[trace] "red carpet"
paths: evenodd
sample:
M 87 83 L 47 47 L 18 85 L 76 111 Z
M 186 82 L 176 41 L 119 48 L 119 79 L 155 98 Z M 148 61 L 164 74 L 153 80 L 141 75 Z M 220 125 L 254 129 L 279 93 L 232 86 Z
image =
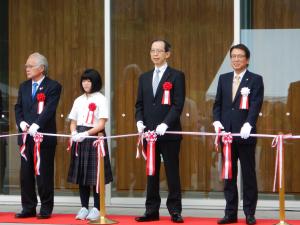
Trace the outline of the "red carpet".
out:
M 19 219 L 14 219 L 14 213 L 0 213 L 0 223 L 13 223 L 36 224 L 73 224 L 71 225 L 87 224 L 87 221 L 80 221 L 74 219 L 75 215 L 71 214 L 54 214 L 50 219 L 40 220 L 35 218 Z M 185 217 L 185 224 L 196 225 L 202 224 L 200 225 L 216 225 L 217 219 L 213 218 L 203 218 Z M 134 220 L 134 216 L 124 216 L 108 215 L 108 218 L 114 220 L 118 221 L 122 225 L 129 225 L 133 224 L 138 225 L 136 224 L 142 225 Z M 143 225 L 151 225 L 157 224 L 164 225 L 175 225 L 171 222 L 169 217 L 161 217 L 160 221 L 151 222 L 143 223 Z M 258 225 L 270 225 L 275 224 L 279 222 L 278 220 L 272 220 L 258 219 L 257 222 Z M 300 225 L 300 220 L 287 220 L 285 221 L 293 225 Z M 235 225 L 245 225 L 245 219 L 239 219 L 239 222 Z

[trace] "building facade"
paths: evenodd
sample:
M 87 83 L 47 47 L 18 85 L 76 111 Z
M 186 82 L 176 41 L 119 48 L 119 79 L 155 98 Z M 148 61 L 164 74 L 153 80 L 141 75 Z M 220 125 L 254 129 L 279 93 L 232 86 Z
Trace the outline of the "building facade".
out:
M 278 132 L 300 134 L 300 110 L 298 102 L 300 95 L 300 76 L 297 64 L 300 54 L 300 2 L 295 0 L 150 0 L 41 0 L 2 0 L 0 4 L 0 42 L 0 55 L 1 125 L 1 134 L 13 134 L 17 132 L 14 117 L 14 106 L 17 96 L 19 83 L 26 79 L 24 65 L 29 54 L 37 51 L 45 55 L 49 62 L 49 76 L 63 84 L 63 90 L 57 113 L 58 134 L 69 134 L 69 122 L 67 118 L 72 106 L 73 101 L 80 93 L 79 82 L 81 73 L 87 68 L 95 68 L 100 72 L 105 83 L 103 90 L 110 103 L 110 117 L 106 130 L 109 135 L 127 134 L 136 133 L 134 114 L 134 107 L 137 91 L 137 82 L 140 74 L 152 68 L 149 51 L 151 40 L 158 38 L 166 38 L 172 44 L 172 54 L 169 64 L 185 72 L 186 76 L 186 98 L 184 110 L 181 119 L 184 131 L 212 132 L 212 107 L 219 74 L 230 70 L 229 51 L 231 45 L 241 42 L 247 45 L 251 50 L 250 70 L 263 76 L 265 85 L 265 99 L 258 123 L 258 132 L 264 134 L 277 134 Z M 221 167 L 220 154 L 214 150 L 214 137 L 184 136 L 181 148 L 180 169 L 184 202 L 184 207 L 220 207 L 224 206 L 223 193 L 223 184 L 220 174 Z M 106 187 L 107 204 L 127 205 L 130 198 L 130 204 L 143 205 L 146 186 L 145 161 L 135 159 L 136 138 L 122 138 L 109 140 L 114 177 L 114 182 Z M 0 197 L 7 203 L 18 201 L 20 160 L 16 137 L 0 138 Z M 256 156 L 259 197 L 258 208 L 277 208 L 277 193 L 272 193 L 275 162 L 275 150 L 271 146 L 272 139 L 260 138 L 257 145 Z M 299 180 L 300 140 L 285 140 L 285 149 L 287 209 L 299 209 L 300 184 Z M 70 156 L 66 149 L 68 141 L 64 138 L 59 138 L 56 151 L 55 172 L 55 191 L 61 202 L 68 204 L 78 193 L 77 186 L 70 184 L 66 181 Z M 161 181 L 162 197 L 166 196 L 167 186 L 164 171 L 161 171 Z

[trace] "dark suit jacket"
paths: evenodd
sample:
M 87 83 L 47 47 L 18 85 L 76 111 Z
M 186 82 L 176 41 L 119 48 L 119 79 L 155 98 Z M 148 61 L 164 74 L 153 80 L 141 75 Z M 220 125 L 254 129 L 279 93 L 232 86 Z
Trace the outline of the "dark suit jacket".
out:
M 18 98 L 17 102 L 15 106 L 15 112 L 16 122 L 20 132 L 22 132 L 19 126 L 20 126 L 21 121 L 26 121 L 30 126 L 33 122 L 40 126 L 38 132 L 51 133 L 56 133 L 56 110 L 59 100 L 61 92 L 61 85 L 57 82 L 47 77 L 45 77 L 38 88 L 36 95 L 39 93 L 44 93 L 46 97 L 45 101 L 44 108 L 41 114 L 37 113 L 38 106 L 38 102 L 35 96 L 32 101 L 32 80 L 27 80 L 20 85 L 18 94 Z M 57 141 L 56 137 L 44 136 L 40 147 L 51 147 L 56 145 Z M 21 145 L 22 143 L 22 138 L 20 135 L 18 138 L 18 144 Z
M 234 100 L 232 102 L 232 85 L 234 73 L 232 72 L 220 75 L 218 85 L 216 97 L 215 102 L 213 108 L 213 117 L 214 121 L 220 121 L 223 125 L 226 132 L 239 133 L 244 123 L 248 122 L 252 127 L 251 133 L 256 133 L 256 124 L 258 116 L 260 112 L 261 108 L 263 102 L 264 90 L 263 80 L 261 76 L 253 73 L 247 70 L 242 79 L 236 95 Z M 239 109 L 240 101 L 242 96 L 240 92 L 242 87 L 247 87 L 250 89 L 249 100 L 249 110 L 243 109 Z M 234 138 L 238 141 L 244 143 L 256 143 L 256 138 L 251 137 L 245 140 L 240 138 Z
M 290 112 L 290 117 L 289 115 L 290 123 L 290 127 L 291 131 L 294 135 L 300 133 L 300 116 L 299 114 L 300 110 L 300 106 L 298 97 L 300 97 L 300 81 L 296 81 L 291 83 L 290 84 L 288 91 L 287 108 L 287 112 Z
M 145 131 L 151 130 L 155 130 L 160 123 L 164 123 L 168 125 L 168 131 L 181 131 L 180 115 L 181 115 L 183 109 L 185 98 L 185 80 L 184 73 L 180 71 L 174 69 L 168 66 L 161 79 L 155 96 L 153 96 L 152 83 L 154 69 L 145 73 L 140 76 L 139 80 L 138 89 L 138 93 L 135 108 L 136 106 L 136 112 L 135 116 L 137 121 L 143 121 L 144 125 L 146 126 Z M 164 92 L 163 87 L 164 82 L 172 82 L 173 87 L 170 92 L 171 105 L 164 105 L 160 102 L 162 102 L 163 92 Z M 161 140 L 178 140 L 182 138 L 181 135 L 170 135 L 166 134 L 158 138 Z

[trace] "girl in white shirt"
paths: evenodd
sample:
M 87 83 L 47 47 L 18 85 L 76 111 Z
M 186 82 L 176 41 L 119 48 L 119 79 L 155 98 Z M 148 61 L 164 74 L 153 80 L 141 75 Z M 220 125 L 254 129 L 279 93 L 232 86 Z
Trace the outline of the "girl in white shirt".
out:
M 74 183 L 79 185 L 80 198 L 82 207 L 76 215 L 76 219 L 85 220 L 83 219 L 95 220 L 99 218 L 99 195 L 96 191 L 97 175 L 97 149 L 93 146 L 93 142 L 97 139 L 90 138 L 86 138 L 86 136 L 105 136 L 105 124 L 108 118 L 108 108 L 105 96 L 100 93 L 102 82 L 100 75 L 95 69 L 87 69 L 82 74 L 80 83 L 83 94 L 74 100 L 72 109 L 69 115 L 69 119 L 71 120 L 70 128 L 73 144 L 72 143 L 71 157 L 68 178 L 68 182 Z M 105 151 L 106 153 L 104 158 L 105 180 L 106 184 L 112 181 L 112 173 L 109 158 L 108 147 L 105 139 Z M 89 205 L 90 189 L 91 185 L 93 188 L 94 206 L 89 212 L 88 209 Z

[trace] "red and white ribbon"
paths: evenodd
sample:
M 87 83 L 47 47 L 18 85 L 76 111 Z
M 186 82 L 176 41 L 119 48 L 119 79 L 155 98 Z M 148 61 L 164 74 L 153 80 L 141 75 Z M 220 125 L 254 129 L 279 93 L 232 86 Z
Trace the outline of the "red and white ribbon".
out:
M 66 151 L 67 149 L 67 153 L 68 152 L 71 150 L 73 142 L 71 137 L 70 139 L 69 137 L 68 141 L 68 145 Z
M 91 124 L 93 124 L 94 120 L 94 111 L 95 111 L 97 106 L 96 105 L 95 103 L 90 103 L 88 107 L 89 109 L 86 120 L 86 123 Z
M 163 85 L 164 92 L 163 95 L 162 100 L 162 104 L 171 105 L 170 94 L 170 90 L 171 90 L 173 86 L 171 82 L 165 82 Z
M 104 141 L 103 137 L 99 137 L 98 139 L 93 142 L 93 146 L 97 148 L 97 178 L 96 189 L 96 193 L 99 193 L 99 185 L 100 171 L 99 167 L 100 169 L 100 157 L 105 157 L 106 153 L 105 152 Z
M 240 101 L 240 105 L 239 108 L 242 109 L 249 109 L 249 101 L 248 96 L 250 93 L 250 89 L 246 87 L 244 87 L 241 89 L 241 93 L 242 97 Z
M 157 138 L 157 134 L 154 132 L 156 131 L 147 131 L 149 132 L 145 132 L 144 135 L 146 139 L 147 143 L 147 157 L 146 170 L 146 174 L 147 176 L 151 176 L 155 175 L 155 145 Z
M 222 174 L 222 178 L 225 179 L 232 179 L 232 160 L 231 155 L 232 157 L 232 151 L 231 147 L 232 139 L 233 139 L 231 133 L 227 133 L 222 137 L 223 147 L 223 159 Z
M 38 101 L 38 114 L 41 114 L 44 108 L 44 101 L 40 101 L 39 103 Z
M 221 128 L 219 128 L 217 133 L 216 134 L 215 140 L 214 141 L 215 149 L 218 153 L 219 148 L 219 144 L 221 136 L 220 134 L 221 132 Z
M 136 154 L 136 158 L 140 158 L 141 156 L 141 154 L 146 161 L 147 159 L 147 158 L 143 143 L 143 133 L 141 133 L 140 135 L 139 133 L 137 144 Z
M 26 147 L 26 143 L 27 135 L 29 134 L 25 133 L 22 133 L 22 144 L 20 148 L 20 153 L 22 158 L 23 157 L 27 162 L 27 158 L 25 154 Z
M 33 138 L 35 143 L 34 148 L 34 163 L 35 175 L 40 175 L 40 166 L 41 162 L 40 157 L 40 144 L 43 140 L 43 135 L 40 133 L 36 133 L 34 137 Z
M 282 181 L 283 183 L 282 176 L 283 167 L 284 153 L 283 141 L 285 138 L 289 138 L 293 135 L 287 134 L 289 135 L 284 135 L 280 134 L 275 137 L 272 142 L 272 146 L 273 148 L 276 147 L 276 152 L 275 169 L 273 187 L 273 192 L 275 192 L 275 188 L 277 180 L 277 175 L 278 177 L 278 184 L 280 190 L 282 187 Z
M 44 93 L 41 93 L 37 94 L 38 107 L 37 112 L 39 114 L 41 114 L 44 108 L 45 101 L 46 97 Z

